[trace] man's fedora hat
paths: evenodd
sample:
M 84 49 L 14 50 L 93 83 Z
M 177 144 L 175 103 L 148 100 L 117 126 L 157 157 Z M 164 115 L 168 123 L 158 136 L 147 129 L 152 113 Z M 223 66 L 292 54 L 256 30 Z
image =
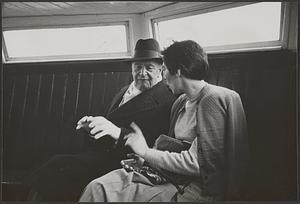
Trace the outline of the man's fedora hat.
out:
M 136 44 L 134 52 L 134 56 L 132 59 L 132 61 L 148 60 L 153 59 L 158 59 L 162 60 L 162 57 L 159 44 L 155 39 L 149 38 L 151 39 L 139 39 Z

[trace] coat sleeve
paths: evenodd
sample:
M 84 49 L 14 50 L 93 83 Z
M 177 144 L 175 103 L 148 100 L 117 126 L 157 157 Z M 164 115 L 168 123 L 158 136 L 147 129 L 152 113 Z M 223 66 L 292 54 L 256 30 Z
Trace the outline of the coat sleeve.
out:
M 154 144 L 156 139 L 162 134 L 167 134 L 169 129 L 170 112 L 172 104 L 173 104 L 173 100 L 169 100 L 168 102 L 149 111 L 140 113 L 138 118 L 135 120 L 133 120 L 141 129 L 144 135 L 146 140 L 149 147 L 152 147 Z M 129 123 L 129 126 L 125 126 L 121 127 L 121 131 L 119 139 L 116 142 L 114 146 L 115 151 L 120 152 L 124 155 L 132 151 L 129 147 L 125 147 L 124 145 L 126 141 L 125 139 L 124 141 L 124 136 L 130 133 L 132 130 Z
M 235 91 L 228 91 L 219 92 L 220 97 L 212 95 L 203 100 L 202 106 L 199 107 L 198 117 L 200 125 L 198 127 L 200 139 L 198 145 L 199 146 L 198 150 L 200 169 L 200 173 L 208 191 L 212 194 L 217 194 L 224 193 L 225 199 L 236 199 L 239 195 L 241 191 L 242 178 L 244 175 L 245 165 L 247 162 L 247 131 L 245 114 L 240 97 Z M 222 188 L 217 188 L 218 186 Z
M 226 185 L 227 183 L 226 190 L 227 188 L 226 196 L 230 199 L 236 199 L 242 193 L 245 182 L 247 169 L 249 161 L 248 154 L 248 139 L 247 124 L 245 115 L 241 99 L 236 92 L 232 97 L 228 109 L 228 113 L 229 115 L 227 125 L 228 135 L 225 141 L 227 149 L 226 156 Z

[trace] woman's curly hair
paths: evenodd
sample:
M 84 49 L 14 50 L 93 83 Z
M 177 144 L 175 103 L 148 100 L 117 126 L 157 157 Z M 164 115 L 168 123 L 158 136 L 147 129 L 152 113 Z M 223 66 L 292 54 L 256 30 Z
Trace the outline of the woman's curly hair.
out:
M 164 62 L 169 72 L 173 75 L 178 71 L 176 70 L 181 70 L 181 74 L 187 78 L 198 80 L 201 80 L 206 78 L 208 74 L 209 70 L 209 66 L 208 62 L 207 55 L 203 49 L 199 44 L 194 41 L 190 40 L 184 40 L 186 41 L 175 42 L 163 51 L 162 51 Z

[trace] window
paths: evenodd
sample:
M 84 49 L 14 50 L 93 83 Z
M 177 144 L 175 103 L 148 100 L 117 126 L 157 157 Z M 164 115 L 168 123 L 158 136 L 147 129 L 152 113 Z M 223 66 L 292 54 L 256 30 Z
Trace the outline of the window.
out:
M 187 16 L 170 19 L 170 17 L 166 18 L 158 18 L 153 20 L 156 37 L 157 37 L 163 47 L 167 47 L 175 40 L 179 41 L 188 39 L 196 41 L 208 51 L 240 49 L 260 47 L 267 47 L 280 46 L 281 34 L 281 19 L 282 13 L 281 2 L 263 2 L 226 9 L 209 12 L 202 10 L 200 14 L 191 16 Z
M 20 30 L 8 30 L 3 32 L 5 47 L 4 51 L 6 57 L 6 61 L 26 61 L 50 60 L 81 59 L 123 57 L 130 56 L 130 49 L 127 34 L 128 27 L 126 23 L 119 25 L 93 26 L 86 27 L 58 28 L 32 29 Z

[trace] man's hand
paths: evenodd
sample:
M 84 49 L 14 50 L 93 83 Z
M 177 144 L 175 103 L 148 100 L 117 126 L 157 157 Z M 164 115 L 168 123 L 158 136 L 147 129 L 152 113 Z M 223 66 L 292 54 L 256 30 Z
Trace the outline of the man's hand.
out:
M 122 130 L 104 117 L 100 116 L 94 117 L 90 116 L 86 116 L 84 117 L 78 121 L 76 130 L 82 127 L 85 127 L 85 124 L 88 124 L 87 127 L 90 131 L 88 132 L 96 139 L 98 139 L 104 136 L 105 135 L 109 135 L 116 140 L 119 138 L 121 131 Z
M 88 132 L 90 131 L 90 128 L 88 126 L 90 122 L 89 122 L 92 117 L 93 116 L 85 116 L 81 118 L 77 123 L 76 130 L 83 128 Z
M 113 139 L 117 140 L 119 138 L 121 131 L 122 130 L 104 117 L 100 116 L 96 116 L 98 117 L 93 117 L 88 119 L 89 122 L 90 120 L 89 128 L 91 128 L 90 134 L 94 136 L 95 139 L 98 139 L 104 136 L 105 135 L 110 135 Z
M 147 152 L 149 148 L 147 144 L 143 134 L 140 128 L 133 122 L 132 122 L 130 126 L 132 127 L 133 131 L 124 137 L 124 139 L 127 139 L 125 146 L 130 146 L 135 153 L 143 158 L 146 153 Z

